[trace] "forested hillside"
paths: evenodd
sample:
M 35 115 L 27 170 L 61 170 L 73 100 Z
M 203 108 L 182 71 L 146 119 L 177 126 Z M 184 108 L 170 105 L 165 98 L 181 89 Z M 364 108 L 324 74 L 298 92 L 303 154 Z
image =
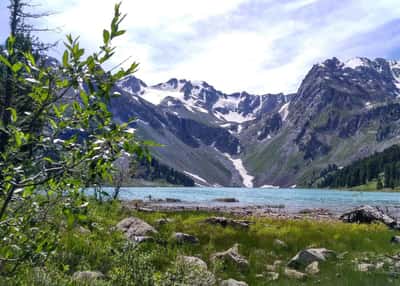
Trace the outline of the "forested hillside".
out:
M 382 152 L 376 153 L 366 158 L 357 161 L 343 168 L 339 168 L 335 165 L 330 165 L 329 168 L 321 172 L 321 177 L 317 182 L 318 187 L 330 187 L 334 188 L 339 187 L 354 187 L 366 184 L 373 181 L 376 181 L 376 189 L 389 188 L 395 188 L 400 186 L 400 147 L 398 144 L 386 149 Z
M 168 184 L 187 186 L 191 187 L 195 185 L 194 180 L 188 176 L 166 165 L 161 163 L 153 157 L 150 162 L 146 159 L 142 159 L 138 165 L 134 169 L 132 177 L 143 179 L 149 181 L 165 180 Z

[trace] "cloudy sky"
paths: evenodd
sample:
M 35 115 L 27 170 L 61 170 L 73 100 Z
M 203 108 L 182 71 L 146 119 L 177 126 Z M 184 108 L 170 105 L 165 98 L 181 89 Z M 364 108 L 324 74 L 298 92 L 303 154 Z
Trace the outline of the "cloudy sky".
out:
M 119 48 L 115 64 L 130 56 L 140 63 L 140 71 L 135 75 L 147 83 L 152 84 L 165 81 L 172 77 L 207 81 L 218 89 L 228 92 L 245 90 L 252 93 L 283 92 L 291 92 L 296 90 L 302 79 L 313 64 L 335 56 L 343 60 L 358 56 L 400 59 L 400 0 L 192 0 L 125 0 L 122 5 L 123 9 L 128 15 L 123 25 L 127 30 L 127 34 L 117 44 Z M 114 0 L 35 0 L 42 5 L 41 9 L 58 12 L 37 25 L 48 27 L 60 27 L 62 32 L 46 34 L 41 37 L 48 41 L 60 40 L 68 33 L 81 36 L 83 46 L 92 51 L 101 41 L 102 29 L 107 27 L 112 15 Z M 7 31 L 7 0 L 0 0 L 0 36 L 3 41 Z M 57 57 L 61 55 L 62 45 L 52 53 Z

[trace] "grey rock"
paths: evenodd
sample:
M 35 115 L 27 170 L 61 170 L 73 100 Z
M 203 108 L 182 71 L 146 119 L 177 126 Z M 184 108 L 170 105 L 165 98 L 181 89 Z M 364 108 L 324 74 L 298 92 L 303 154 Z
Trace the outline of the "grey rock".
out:
M 375 265 L 374 264 L 366 263 L 361 263 L 357 265 L 357 270 L 361 272 L 368 272 L 375 269 Z
M 292 268 L 298 269 L 303 266 L 306 266 L 315 261 L 321 262 L 325 261 L 330 257 L 336 256 L 335 252 L 327 249 L 325 248 L 310 248 L 301 251 L 297 253 L 295 257 L 294 257 L 289 261 L 288 266 Z
M 382 211 L 375 207 L 370 206 L 366 205 L 354 209 L 348 212 L 341 215 L 340 219 L 345 222 L 352 223 L 364 223 L 381 222 L 391 228 L 396 229 L 400 229 L 399 222 L 389 216 Z
M 155 221 L 155 223 L 159 225 L 164 225 L 170 223 L 171 223 L 175 220 L 167 218 L 166 218 L 162 218 Z
M 150 225 L 144 221 L 138 218 L 134 217 L 130 217 L 124 219 L 117 224 L 117 229 L 118 229 L 124 233 L 127 238 L 131 240 L 136 242 L 138 236 L 139 237 L 146 237 L 149 235 L 157 233 L 157 231 Z
M 396 244 L 400 244 L 400 236 L 393 236 L 391 240 L 391 243 Z
M 307 276 L 306 274 L 296 270 L 288 268 L 285 268 L 284 273 L 286 277 L 299 280 L 304 280 L 308 277 Z
M 248 284 L 246 282 L 234 280 L 235 279 L 230 279 L 222 281 L 220 285 L 223 286 L 248 286 Z
M 182 200 L 173 198 L 167 198 L 166 197 L 165 202 L 170 203 L 177 203 L 182 202 Z
M 84 280 L 88 281 L 89 280 L 104 279 L 105 277 L 103 273 L 96 271 L 77 271 L 79 272 L 75 272 L 72 277 L 74 281 L 75 280 Z
M 199 242 L 198 238 L 192 235 L 184 233 L 178 232 L 177 232 L 172 235 L 172 239 L 179 243 L 188 243 L 195 244 L 199 243 Z
M 131 240 L 136 243 L 152 242 L 154 241 L 154 238 L 153 238 L 149 236 L 134 236 Z
M 275 281 L 279 279 L 279 273 L 271 271 L 266 273 L 267 277 L 267 279 L 271 281 Z
M 377 269 L 378 270 L 383 268 L 385 264 L 384 262 L 377 262 L 375 265 L 375 269 Z
M 305 268 L 305 271 L 307 274 L 314 275 L 318 274 L 320 271 L 319 266 L 319 262 L 317 261 L 315 261 L 311 263 Z
M 233 198 L 219 198 L 212 200 L 215 202 L 230 203 L 235 203 L 240 202 L 237 199 Z
M 224 227 L 230 226 L 234 227 L 249 228 L 250 224 L 250 221 L 246 220 L 235 220 L 223 217 L 210 217 L 205 220 L 205 222 L 211 224 L 216 225 L 220 225 Z
M 273 243 L 275 246 L 282 248 L 286 248 L 288 247 L 286 243 L 283 241 L 279 239 L 275 239 Z
M 229 261 L 239 266 L 239 267 L 246 268 L 249 266 L 249 263 L 246 258 L 245 258 L 239 254 L 238 248 L 238 244 L 235 244 L 233 247 L 225 251 L 216 253 L 211 256 L 211 260 L 214 261 L 218 260 Z
M 197 257 L 191 256 L 178 256 L 177 260 L 187 265 L 189 265 L 201 268 L 201 269 L 206 270 L 208 269 L 206 262 L 205 262 L 201 259 Z

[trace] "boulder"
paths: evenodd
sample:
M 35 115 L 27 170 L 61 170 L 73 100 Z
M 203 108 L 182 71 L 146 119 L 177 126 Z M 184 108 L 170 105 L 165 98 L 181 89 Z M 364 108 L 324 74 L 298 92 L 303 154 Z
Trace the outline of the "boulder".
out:
M 317 261 L 315 261 L 311 263 L 305 268 L 305 271 L 307 274 L 314 275 L 318 274 L 320 271 L 319 266 L 319 262 Z
M 233 247 L 223 252 L 219 252 L 212 255 L 211 258 L 212 261 L 220 260 L 227 261 L 231 262 L 236 265 L 243 268 L 247 268 L 249 266 L 249 262 L 243 257 L 239 254 L 238 248 L 238 244 L 235 244 Z
M 199 242 L 198 238 L 192 235 L 184 233 L 178 232 L 177 232 L 172 235 L 172 239 L 179 243 L 186 243 L 195 244 L 199 243 Z
M 385 263 L 383 262 L 377 262 L 375 265 L 375 269 L 378 270 L 383 269 L 385 265 Z
M 270 272 L 274 272 L 279 270 L 277 269 L 279 269 L 281 264 L 282 264 L 282 261 L 278 260 L 277 261 L 273 261 L 275 262 L 271 265 L 266 265 L 266 270 Z
M 304 267 L 315 261 L 321 262 L 326 261 L 329 257 L 336 256 L 335 252 L 324 248 L 310 248 L 301 251 L 297 253 L 295 257 L 294 257 L 289 261 L 288 266 L 292 268 L 299 269 L 300 267 Z
M 154 222 L 158 225 L 164 225 L 170 223 L 171 223 L 175 220 L 167 218 L 166 218 L 162 218 L 158 219 Z
M 393 236 L 391 240 L 391 243 L 396 244 L 400 244 L 400 236 Z
M 230 279 L 222 281 L 220 285 L 223 286 L 248 286 L 248 284 L 246 282 L 234 280 L 235 279 Z
M 177 203 L 182 202 L 182 200 L 173 198 L 167 198 L 166 197 L 165 202 L 170 203 Z
M 286 248 L 288 247 L 286 243 L 284 241 L 277 239 L 276 238 L 273 242 L 274 246 L 281 248 Z
M 307 276 L 306 274 L 293 269 L 287 268 L 285 268 L 284 273 L 286 277 L 299 280 L 305 280 Z
M 136 243 L 153 242 L 154 242 L 154 241 L 153 237 L 147 236 L 134 236 L 134 237 L 130 239 Z
M 213 273 L 207 270 L 207 265 L 204 261 L 197 257 L 189 256 L 178 256 L 175 265 L 175 269 L 179 269 L 178 280 L 175 274 L 169 277 L 170 278 L 166 277 L 168 281 L 163 281 L 165 285 L 180 285 L 201 286 L 216 285 L 216 279 Z
M 267 275 L 267 279 L 270 281 L 275 281 L 279 279 L 279 273 L 271 271 L 272 272 L 267 272 L 266 275 Z
M 341 215 L 340 218 L 343 222 L 354 223 L 364 223 L 381 222 L 393 229 L 400 229 L 400 223 L 396 220 L 392 218 L 379 209 L 368 205 L 364 205 L 366 206 L 361 206 Z
M 375 265 L 374 264 L 366 263 L 361 263 L 357 265 L 357 270 L 361 272 L 368 272 L 375 269 Z
M 84 280 L 88 281 L 100 279 L 104 279 L 105 277 L 103 273 L 96 271 L 77 271 L 79 272 L 75 272 L 72 277 L 74 281 L 75 280 Z
M 208 268 L 206 262 L 205 262 L 201 259 L 197 257 L 191 256 L 178 256 L 177 260 L 187 265 L 189 265 L 200 268 L 200 269 L 207 270 Z
M 148 241 L 148 235 L 154 234 L 158 232 L 150 225 L 144 221 L 138 218 L 134 217 L 130 217 L 124 219 L 117 224 L 117 229 L 118 229 L 123 232 L 128 239 L 135 242 L 141 241 L 141 242 L 147 239 Z
M 240 202 L 237 199 L 233 198 L 218 198 L 213 200 L 214 202 L 229 203 L 235 203 Z
M 225 227 L 229 226 L 236 227 L 248 228 L 250 224 L 250 221 L 244 220 L 235 220 L 223 217 L 210 217 L 205 220 L 205 222 L 211 224 L 215 225 L 217 224 L 222 226 Z

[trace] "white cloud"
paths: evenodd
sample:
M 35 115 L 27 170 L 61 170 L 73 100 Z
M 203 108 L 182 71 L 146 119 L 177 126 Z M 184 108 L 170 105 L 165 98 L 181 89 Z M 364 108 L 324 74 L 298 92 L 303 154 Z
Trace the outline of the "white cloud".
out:
M 127 34 L 117 44 L 119 48 L 115 64 L 130 56 L 141 64 L 137 75 L 147 83 L 154 84 L 175 77 L 208 81 L 218 89 L 228 92 L 244 90 L 255 93 L 278 92 L 294 92 L 304 76 L 314 63 L 336 56 L 344 59 L 355 56 L 387 56 L 387 52 L 396 44 L 392 35 L 386 35 L 382 29 L 380 41 L 372 37 L 370 33 L 399 18 L 400 8 L 397 0 L 351 0 L 341 1 L 319 0 L 204 0 L 200 1 L 192 0 L 124 0 L 121 10 L 129 14 L 122 26 L 127 29 Z M 93 49 L 100 43 L 103 28 L 107 27 L 113 12 L 114 0 L 36 0 L 43 3 L 43 8 L 60 13 L 47 19 L 47 26 L 52 27 L 63 27 L 63 32 L 81 36 L 83 46 Z M 51 39 L 61 38 L 61 35 L 53 35 Z

